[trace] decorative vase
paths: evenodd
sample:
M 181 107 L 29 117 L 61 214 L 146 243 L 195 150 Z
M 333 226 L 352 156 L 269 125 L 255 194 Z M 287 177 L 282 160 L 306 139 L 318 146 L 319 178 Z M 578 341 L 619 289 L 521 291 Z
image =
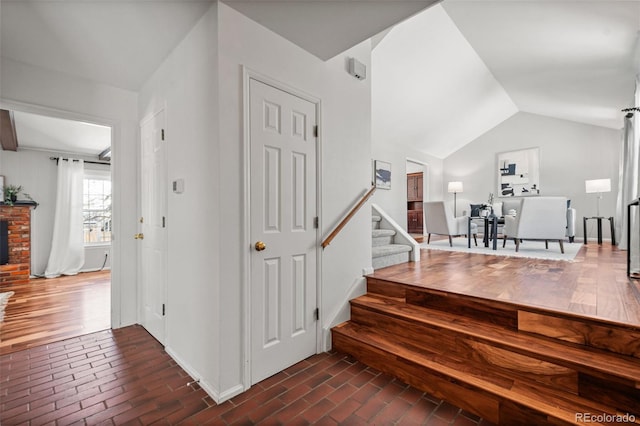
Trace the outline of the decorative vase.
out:
M 14 203 L 17 201 L 17 194 L 11 194 L 10 197 L 11 202 Z

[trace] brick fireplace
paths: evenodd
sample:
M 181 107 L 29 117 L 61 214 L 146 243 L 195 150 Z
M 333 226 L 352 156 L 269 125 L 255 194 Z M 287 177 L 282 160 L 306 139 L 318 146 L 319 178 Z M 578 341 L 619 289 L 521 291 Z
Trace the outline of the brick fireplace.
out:
M 0 265 L 0 285 L 9 283 L 13 284 L 27 282 L 29 281 L 30 273 L 31 238 L 31 206 L 24 206 L 16 205 L 12 206 L 0 205 L 0 221 L 7 221 L 8 235 L 8 264 Z

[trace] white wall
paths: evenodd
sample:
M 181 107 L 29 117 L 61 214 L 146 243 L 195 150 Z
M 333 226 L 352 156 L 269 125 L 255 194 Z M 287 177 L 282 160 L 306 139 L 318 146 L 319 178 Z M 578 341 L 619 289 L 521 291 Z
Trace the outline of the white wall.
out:
M 219 337 L 220 309 L 222 302 L 218 293 L 220 285 L 220 246 L 225 244 L 221 239 L 218 231 L 220 202 L 218 178 L 220 163 L 218 143 L 217 80 L 217 10 L 215 3 L 143 86 L 139 98 L 139 112 L 141 119 L 166 107 L 165 141 L 168 151 L 168 179 L 166 186 L 168 197 L 168 278 L 166 329 L 166 349 L 191 373 L 201 380 L 201 385 L 215 396 L 219 393 L 219 349 L 222 343 Z M 184 179 L 184 193 L 176 194 L 170 190 L 170 182 L 178 178 Z
M 85 80 L 79 78 L 2 58 L 0 66 L 0 106 L 4 108 L 25 111 L 71 119 L 78 119 L 110 126 L 113 130 L 112 154 L 114 179 L 113 184 L 114 228 L 115 240 L 113 244 L 112 273 L 112 326 L 115 328 L 135 323 L 137 319 L 136 274 L 137 266 L 137 245 L 131 236 L 137 231 L 137 217 L 136 213 L 137 197 L 136 173 L 138 161 L 137 141 L 138 137 L 137 110 L 137 93 Z
M 220 181 L 226 183 L 221 191 L 221 238 L 227 246 L 221 257 L 222 268 L 220 279 L 222 283 L 220 298 L 226 302 L 221 306 L 221 338 L 226 343 L 221 354 L 221 364 L 226 367 L 221 372 L 221 389 L 231 389 L 242 383 L 242 366 L 242 296 L 239 279 L 244 276 L 241 257 L 248 249 L 243 240 L 242 208 L 242 82 L 241 65 L 321 99 L 321 137 L 322 153 L 321 224 L 322 234 L 326 236 L 369 185 L 371 180 L 370 161 L 370 80 L 359 81 L 347 73 L 347 59 L 353 57 L 370 66 L 370 44 L 365 42 L 328 61 L 324 62 L 226 6 L 220 2 L 220 136 L 221 148 Z M 354 281 L 362 280 L 362 270 L 371 266 L 370 227 L 370 209 L 364 208 L 322 254 L 322 284 L 321 317 L 325 322 L 346 296 L 348 290 Z
M 426 171 L 423 177 L 425 184 L 425 201 L 442 199 L 442 188 L 443 160 L 415 150 L 398 142 L 390 143 L 379 136 L 383 133 L 378 132 L 378 124 L 373 116 L 373 159 L 392 163 L 392 182 L 390 190 L 378 189 L 372 198 L 373 202 L 378 205 L 402 227 L 406 230 L 407 224 L 407 160 L 412 159 L 423 163 Z M 370 168 L 373 170 L 373 163 Z
M 610 178 L 612 183 L 612 191 L 603 195 L 601 202 L 601 216 L 615 216 L 618 168 L 621 139 L 621 131 L 520 112 L 445 159 L 444 164 L 444 185 L 449 181 L 463 181 L 465 191 L 458 195 L 458 211 L 469 210 L 469 203 L 486 203 L 490 192 L 497 194 L 497 153 L 535 147 L 540 147 L 540 181 L 541 195 L 567 196 L 571 201 L 571 205 L 577 209 L 576 235 L 582 239 L 582 216 L 596 216 L 596 194 L 585 194 L 585 179 Z M 596 237 L 595 221 L 589 221 L 588 237 Z M 604 226 L 603 237 L 610 238 L 609 226 Z M 444 199 L 453 202 L 451 196 Z
M 169 194 L 169 272 L 167 349 L 194 374 L 215 398 L 225 399 L 243 390 L 244 379 L 243 301 L 242 284 L 246 273 L 242 259 L 249 249 L 244 245 L 243 95 L 243 66 L 321 99 L 322 169 L 322 230 L 325 235 L 370 183 L 370 86 L 368 81 L 358 81 L 346 72 L 347 57 L 354 56 L 369 65 L 370 47 L 367 42 L 327 62 L 322 61 L 221 3 L 214 3 L 212 7 L 141 90 L 139 108 L 141 116 L 151 113 L 166 103 L 169 181 L 179 177 L 185 180 L 185 192 L 179 195 Z M 327 318 L 343 300 L 352 282 L 362 280 L 362 270 L 371 266 L 370 239 L 370 213 L 365 208 L 344 231 L 322 254 L 322 317 Z
M 52 152 L 28 150 L 20 150 L 16 152 L 10 151 L 0 151 L 0 175 L 4 175 L 6 184 L 22 185 L 24 192 L 28 193 L 35 201 L 39 203 L 38 207 L 32 210 L 31 263 L 31 275 L 42 275 L 46 267 L 50 253 L 53 230 L 55 208 L 57 175 L 56 162 L 48 159 L 52 156 L 59 156 L 59 154 Z M 96 247 L 85 246 L 85 262 L 81 270 L 88 271 L 100 269 L 103 265 L 105 250 L 110 252 L 110 245 Z M 109 269 L 110 261 L 110 254 L 105 268 Z M 87 159 L 77 155 L 73 157 Z M 88 169 L 92 165 L 86 165 Z

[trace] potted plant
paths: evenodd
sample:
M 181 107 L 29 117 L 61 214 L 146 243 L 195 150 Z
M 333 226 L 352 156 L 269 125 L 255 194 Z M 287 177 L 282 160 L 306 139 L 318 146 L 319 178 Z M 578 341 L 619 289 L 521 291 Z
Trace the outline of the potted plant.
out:
M 13 205 L 17 200 L 20 193 L 22 193 L 27 200 L 33 201 L 32 197 L 28 194 L 23 192 L 21 185 L 6 185 L 4 188 L 4 200 L 5 204 L 9 205 Z

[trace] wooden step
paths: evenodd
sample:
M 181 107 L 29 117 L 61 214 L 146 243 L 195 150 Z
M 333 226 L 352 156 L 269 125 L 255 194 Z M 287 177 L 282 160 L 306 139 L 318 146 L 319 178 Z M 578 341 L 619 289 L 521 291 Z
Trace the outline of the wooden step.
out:
M 350 354 L 364 363 L 396 377 L 417 388 L 430 393 L 496 424 L 521 425 L 541 425 L 545 424 L 564 425 L 585 424 L 576 413 L 605 414 L 614 416 L 620 413 L 604 404 L 598 403 L 567 392 L 559 392 L 532 381 L 498 375 L 475 366 L 470 362 L 438 352 L 438 346 L 430 350 L 419 344 L 413 344 L 406 340 L 398 339 L 398 335 L 352 322 L 346 322 L 334 328 L 332 334 L 334 349 Z M 592 423 L 595 424 L 615 424 L 615 422 Z
M 640 327 L 591 317 L 559 312 L 548 309 L 522 305 L 514 303 L 486 299 L 473 296 L 419 287 L 413 285 L 368 277 L 367 282 L 368 293 L 396 298 L 409 304 L 454 314 L 458 317 L 465 317 L 481 323 L 496 325 L 508 330 L 533 333 L 561 341 L 604 350 L 618 354 L 640 358 Z
M 365 295 L 351 301 L 351 322 L 389 333 L 422 348 L 444 354 L 474 363 L 480 368 L 488 368 L 508 378 L 521 378 L 532 381 L 561 392 L 569 392 L 607 404 L 640 417 L 640 364 L 637 359 L 579 345 L 506 329 L 491 324 L 478 322 L 458 315 L 406 304 L 396 299 L 370 295 Z

